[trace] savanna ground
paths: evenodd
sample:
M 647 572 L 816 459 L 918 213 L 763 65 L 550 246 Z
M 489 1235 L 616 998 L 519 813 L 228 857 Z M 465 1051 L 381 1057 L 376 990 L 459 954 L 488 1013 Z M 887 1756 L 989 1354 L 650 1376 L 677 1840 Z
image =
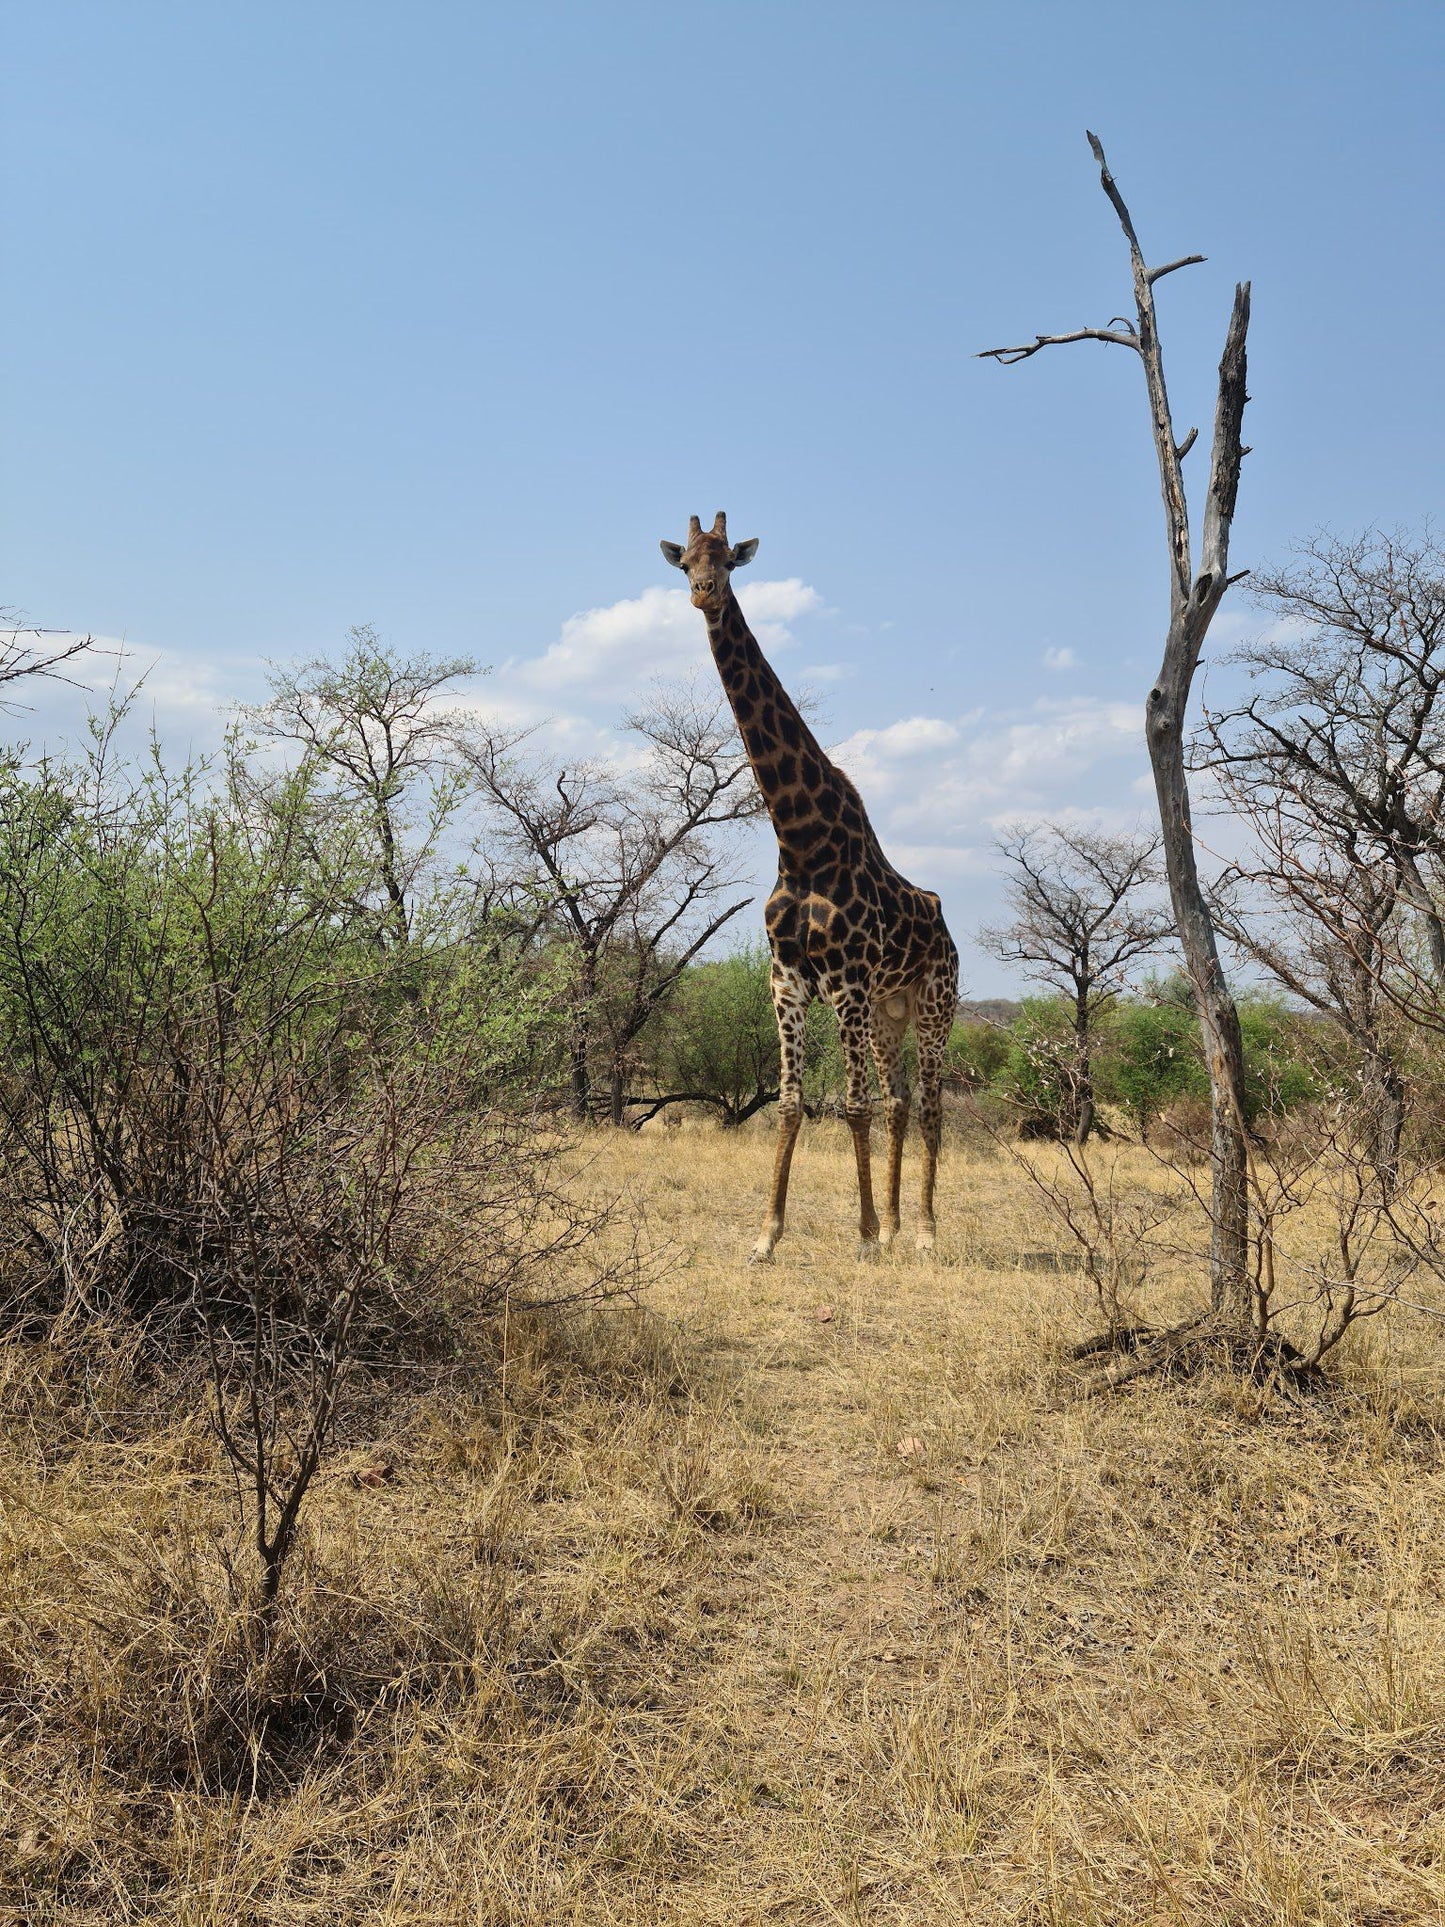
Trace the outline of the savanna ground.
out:
M 1058 1236 L 1007 1158 L 949 1151 L 936 1261 L 854 1262 L 847 1136 L 820 1123 L 801 1142 L 789 1235 L 773 1268 L 745 1268 L 770 1163 L 770 1135 L 689 1128 L 602 1140 L 584 1181 L 638 1190 L 665 1263 L 644 1304 L 555 1319 L 513 1318 L 495 1359 L 460 1363 L 443 1385 L 375 1369 L 359 1380 L 290 1575 L 278 1643 L 264 1665 L 247 1656 L 225 1569 L 235 1541 L 226 1485 L 193 1391 L 155 1378 L 120 1339 L 7 1346 L 0 1490 L 0 1919 L 33 1923 L 476 1923 L 1052 1923 L 1399 1923 L 1445 1919 L 1445 1326 L 1401 1309 L 1351 1335 L 1323 1391 L 1298 1404 L 1209 1378 L 1086 1401 L 1069 1395 L 1064 1345 L 1098 1322 L 1076 1275 L 1018 1266 L 1019 1254 L 1056 1250 Z M 1199 1297 L 1184 1268 L 1150 1282 L 1145 1309 L 1161 1320 Z

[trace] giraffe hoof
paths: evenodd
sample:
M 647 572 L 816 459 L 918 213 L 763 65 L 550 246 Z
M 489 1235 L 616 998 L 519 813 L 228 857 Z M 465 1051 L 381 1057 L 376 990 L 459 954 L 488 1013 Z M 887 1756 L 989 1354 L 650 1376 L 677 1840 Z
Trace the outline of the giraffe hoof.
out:
M 770 1265 L 774 1262 L 772 1246 L 760 1244 L 750 1252 L 747 1261 L 749 1265 Z
M 933 1256 L 935 1252 L 935 1238 L 933 1233 L 922 1233 L 918 1235 L 916 1248 L 919 1256 Z
M 857 1255 L 859 1262 L 870 1263 L 878 1262 L 880 1255 L 880 1246 L 877 1239 L 862 1239 L 859 1244 Z

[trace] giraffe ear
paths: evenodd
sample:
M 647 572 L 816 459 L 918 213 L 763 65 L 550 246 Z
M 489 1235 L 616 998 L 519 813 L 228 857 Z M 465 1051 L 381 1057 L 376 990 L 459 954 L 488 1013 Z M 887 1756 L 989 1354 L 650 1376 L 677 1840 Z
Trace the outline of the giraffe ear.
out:
M 746 565 L 754 558 L 759 545 L 759 538 L 752 538 L 739 543 L 731 550 L 729 558 L 729 567 L 733 569 Z
M 683 546 L 674 542 L 663 540 L 660 544 L 661 551 L 671 565 L 680 569 L 684 567 L 682 559 L 684 551 Z

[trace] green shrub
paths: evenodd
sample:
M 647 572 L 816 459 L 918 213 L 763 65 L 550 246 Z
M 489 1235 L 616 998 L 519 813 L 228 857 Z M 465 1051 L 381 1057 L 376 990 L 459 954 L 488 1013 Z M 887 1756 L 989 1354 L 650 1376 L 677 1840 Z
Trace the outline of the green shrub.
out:
M 972 1020 L 963 1020 L 955 1024 L 949 1038 L 944 1061 L 944 1076 L 950 1083 L 968 1090 L 984 1090 L 991 1086 L 1004 1070 L 1009 1058 L 1010 1045 L 1008 1032 L 998 1025 Z
M 779 1071 L 779 1047 L 771 988 L 771 959 L 765 942 L 759 941 L 730 955 L 691 966 L 684 972 L 671 1001 L 645 1040 L 657 1093 L 677 1093 L 715 1106 L 725 1127 L 736 1126 L 776 1097 Z
M 429 916 L 427 942 L 379 943 L 369 899 L 369 824 L 318 795 L 311 766 L 258 787 L 238 753 L 218 771 L 115 767 L 102 737 L 89 764 L 0 769 L 0 1249 L 10 1306 L 52 1311 L 62 1304 L 187 1320 L 208 1292 L 243 1296 L 263 1273 L 266 1291 L 300 1301 L 309 1285 L 357 1263 L 370 1272 L 369 1298 L 399 1306 L 422 1279 L 475 1299 L 511 1261 L 492 1195 L 505 1164 L 505 1191 L 532 1156 L 505 1105 L 549 1024 L 546 989 Z
M 1018 1016 L 1004 1037 L 1005 1053 L 990 1088 L 1015 1108 L 1023 1134 L 1053 1136 L 1072 1128 L 1076 1048 L 1071 1009 L 1061 998 L 1032 998 L 1024 1000 Z
M 1121 1106 L 1142 1138 L 1170 1105 L 1184 1098 L 1209 1098 L 1208 1078 L 1200 1047 L 1198 1021 L 1192 1011 L 1173 1001 L 1153 1002 L 1132 999 L 1120 1004 L 1111 1014 L 1098 1064 L 1098 1083 L 1101 1097 Z

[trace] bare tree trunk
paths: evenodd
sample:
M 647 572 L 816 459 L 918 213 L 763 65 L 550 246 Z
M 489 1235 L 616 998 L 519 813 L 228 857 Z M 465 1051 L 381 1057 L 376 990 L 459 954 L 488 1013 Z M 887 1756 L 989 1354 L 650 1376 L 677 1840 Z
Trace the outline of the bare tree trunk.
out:
M 410 921 L 405 892 L 399 872 L 397 842 L 388 801 L 380 796 L 376 804 L 376 823 L 380 852 L 381 877 L 388 901 L 386 916 L 396 942 L 404 947 L 410 941 Z
M 1166 865 L 1179 939 L 1195 994 L 1210 1081 L 1212 1114 L 1211 1308 L 1232 1326 L 1253 1328 L 1253 1296 L 1247 1268 L 1247 1145 L 1245 1136 L 1243 1047 L 1237 1012 L 1223 975 L 1212 919 L 1198 877 L 1184 759 L 1184 711 L 1204 632 L 1195 641 L 1185 619 L 1172 623 L 1159 679 L 1150 691 L 1146 707 L 1148 742 L 1164 836 Z
M 625 1084 L 622 1065 L 614 1060 L 610 1073 L 609 1096 L 609 1120 L 614 1128 L 622 1129 L 625 1119 Z
M 572 1109 L 575 1120 L 580 1123 L 590 1122 L 592 1113 L 592 1101 L 588 1055 L 588 1040 L 585 1024 L 578 1018 L 575 1028 L 571 1048 Z
M 1246 397 L 1245 339 L 1249 315 L 1249 286 L 1237 288 L 1220 374 L 1201 570 L 1193 579 L 1179 449 L 1175 444 L 1153 322 L 1152 287 L 1133 241 L 1141 346 L 1150 380 L 1155 434 L 1173 558 L 1171 620 L 1159 675 L 1146 700 L 1146 734 L 1160 813 L 1166 868 L 1178 935 L 1195 994 L 1210 1081 L 1212 1114 L 1211 1308 L 1230 1329 L 1252 1332 L 1255 1322 L 1254 1290 L 1248 1272 L 1248 1158 L 1242 1037 L 1236 1008 L 1223 973 L 1212 917 L 1198 876 L 1185 762 L 1185 712 L 1208 627 L 1228 585 L 1227 547 L 1242 458 L 1240 430 Z
M 1405 897 L 1421 919 L 1425 929 L 1434 987 L 1437 993 L 1445 992 L 1445 922 L 1413 855 L 1397 857 Z
M 1241 427 L 1247 397 L 1245 344 L 1250 308 L 1248 283 L 1237 286 L 1220 369 L 1200 563 L 1195 572 L 1183 462 L 1198 436 L 1194 430 L 1176 442 L 1158 335 L 1153 290 L 1158 279 L 1204 258 L 1189 255 L 1152 269 L 1146 265 L 1130 214 L 1093 133 L 1088 140 L 1130 251 L 1136 314 L 1135 327 L 1117 319 L 1104 329 L 1084 329 L 986 353 L 1006 364 L 1027 358 L 1045 347 L 1081 340 L 1097 340 L 1135 350 L 1143 363 L 1165 514 L 1170 570 L 1170 618 L 1161 668 L 1146 702 L 1146 736 L 1158 800 L 1166 868 L 1178 934 L 1195 994 L 1210 1077 L 1213 1119 L 1212 1164 L 1211 1306 L 1216 1322 L 1232 1335 L 1251 1336 L 1257 1325 L 1255 1294 L 1248 1270 L 1248 1153 L 1242 1047 L 1238 1016 L 1221 967 L 1212 917 L 1197 874 L 1186 771 L 1184 729 L 1187 705 L 1208 627 L 1229 584 L 1228 547 L 1243 454 Z

